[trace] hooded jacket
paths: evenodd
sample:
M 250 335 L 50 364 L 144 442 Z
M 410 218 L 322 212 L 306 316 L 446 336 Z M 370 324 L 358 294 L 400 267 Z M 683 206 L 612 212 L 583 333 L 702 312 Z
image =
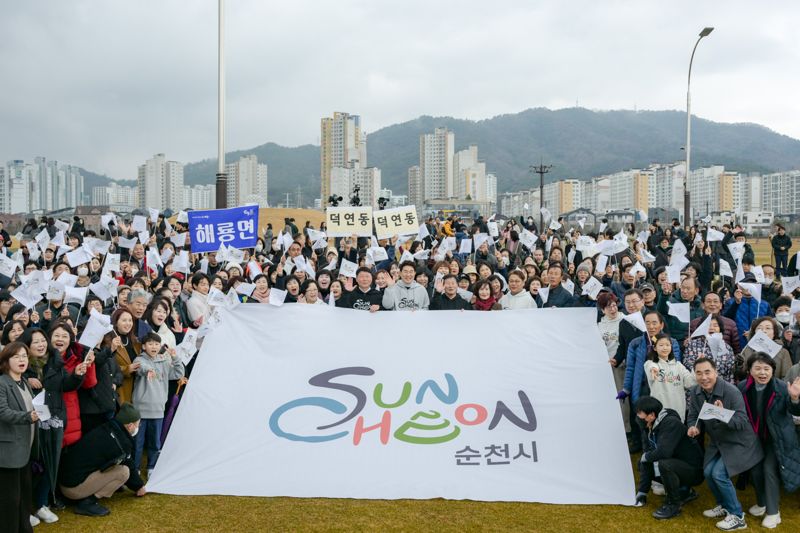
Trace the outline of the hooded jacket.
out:
M 665 407 L 658 415 L 651 428 L 645 430 L 647 438 L 643 438 L 644 450 L 642 461 L 646 463 L 653 463 L 666 459 L 678 459 L 697 469 L 699 475 L 703 465 L 703 453 L 696 441 L 688 437 L 686 429 L 677 412 Z M 640 478 L 638 491 L 644 493 L 649 492 L 652 479 L 643 474 Z
M 422 309 L 428 309 L 430 302 L 427 290 L 421 285 L 415 281 L 411 281 L 408 285 L 400 279 L 392 286 L 385 289 L 382 301 L 383 307 L 388 310 L 397 310 L 410 311 Z
M 528 309 L 537 308 L 536 302 L 531 295 L 529 291 L 522 290 L 515 295 L 508 292 L 498 301 L 504 310 Z

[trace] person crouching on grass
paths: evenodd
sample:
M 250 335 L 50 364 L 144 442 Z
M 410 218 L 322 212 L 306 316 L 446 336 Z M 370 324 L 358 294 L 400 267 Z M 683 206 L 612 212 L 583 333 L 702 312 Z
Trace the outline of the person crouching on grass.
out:
M 165 406 L 167 401 L 169 379 L 178 380 L 184 376 L 184 366 L 173 349 L 162 349 L 162 341 L 158 334 L 151 332 L 142 337 L 143 353 L 133 361 L 140 365 L 136 372 L 133 394 L 133 404 L 141 416 L 140 428 L 136 438 L 136 446 L 134 461 L 135 467 L 140 468 L 143 448 L 147 450 L 147 470 L 149 478 L 155 466 L 160 450 L 161 432 Z
M 636 497 L 637 506 L 646 503 L 647 494 L 655 477 L 660 475 L 666 497 L 663 505 L 654 512 L 653 516 L 658 519 L 668 519 L 679 515 L 682 506 L 699 497 L 692 487 L 703 482 L 703 453 L 697 442 L 686 434 L 686 429 L 678 412 L 670 408 L 665 408 L 657 398 L 650 396 L 642 396 L 635 405 L 636 414 L 647 438 L 643 439 L 645 449 L 639 462 L 640 479 Z

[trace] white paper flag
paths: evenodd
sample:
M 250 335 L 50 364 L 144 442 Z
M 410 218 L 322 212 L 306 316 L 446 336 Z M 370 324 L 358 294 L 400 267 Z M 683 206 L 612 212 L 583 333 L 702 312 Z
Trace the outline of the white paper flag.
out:
M 236 287 L 236 292 L 245 296 L 251 296 L 256 287 L 255 283 L 239 283 Z
M 285 300 L 288 291 L 278 289 L 274 287 L 270 289 L 269 296 L 269 304 L 276 306 L 282 306 Z
M 674 242 L 670 258 L 670 264 L 675 264 L 681 259 L 685 259 L 685 255 L 687 254 L 687 250 L 685 246 L 682 241 L 679 239 Z
M 759 302 L 761 302 L 762 294 L 762 286 L 757 283 L 743 283 L 739 283 L 740 288 L 749 292 L 751 296 Z
M 636 277 L 638 273 L 641 273 L 646 274 L 647 272 L 646 268 L 639 262 L 637 261 L 635 265 L 632 266 L 630 270 L 630 274 L 635 277 Z
M 498 237 L 499 235 L 499 230 L 498 225 L 496 221 L 492 221 L 487 223 L 488 231 L 489 229 L 489 234 L 494 237 Z
M 787 295 L 791 295 L 796 289 L 800 288 L 800 276 L 795 276 L 791 277 L 787 276 L 783 276 L 781 280 L 782 286 L 782 290 L 783 294 Z
M 718 242 L 724 240 L 724 233 L 716 230 L 712 228 L 708 228 L 707 233 L 706 242 L 710 243 L 711 242 Z
M 422 223 L 419 227 L 418 235 L 417 236 L 416 241 L 421 241 L 423 240 L 430 235 L 426 225 Z
M 48 286 L 48 290 L 46 294 L 46 299 L 50 301 L 63 301 L 65 294 L 65 285 L 60 282 L 55 280 L 51 280 Z
M 101 215 L 101 225 L 106 228 L 109 228 L 110 223 L 113 222 L 116 226 L 117 222 L 116 215 L 110 212 L 103 215 Z
M 627 314 L 622 316 L 622 319 L 630 323 L 638 329 L 643 332 L 647 331 L 645 323 L 641 312 L 637 311 L 636 313 Z
M 148 231 L 143 231 L 138 233 L 138 238 L 140 242 L 144 245 L 147 245 L 150 239 L 150 235 Z
M 339 271 L 339 274 L 348 277 L 355 278 L 358 267 L 357 263 L 352 262 L 345 259 L 342 259 Z
M 542 215 L 544 222 L 548 222 L 552 217 L 551 213 L 547 208 L 543 207 L 539 210 Z
M 671 265 L 666 268 L 667 278 L 668 283 L 681 283 L 681 269 L 680 265 Z
M 729 263 L 722 258 L 719 263 L 719 272 L 720 276 L 726 276 L 732 279 L 733 273 Z
M 68 272 L 62 272 L 56 280 L 61 283 L 66 287 L 74 287 L 76 284 L 79 277 Z
M 0 253 L 0 274 L 10 278 L 14 275 L 16 271 L 19 266 L 16 261 L 13 260 L 4 253 Z
M 131 226 L 134 232 L 139 233 L 143 232 L 147 230 L 147 217 L 139 215 L 135 215 L 133 218 L 132 226 Z
M 640 250 L 641 255 L 642 259 L 643 262 L 648 263 L 655 262 L 656 259 L 655 256 L 650 253 L 643 247 Z
M 695 330 L 691 335 L 691 338 L 706 336 L 706 337 L 710 335 L 709 330 L 710 325 L 712 317 L 710 313 L 706 318 Z
M 671 302 L 667 302 L 668 310 L 668 314 L 675 317 L 680 321 L 687 324 L 690 322 L 690 304 L 687 302 L 683 303 Z
M 137 238 L 133 238 L 129 239 L 121 236 L 119 237 L 118 246 L 121 248 L 132 249 L 138 242 Z
M 79 247 L 73 251 L 66 254 L 67 260 L 70 266 L 70 267 L 74 268 L 83 264 L 87 263 L 91 261 L 92 257 L 83 247 Z
M 541 287 L 538 291 L 538 295 L 540 298 L 543 305 L 547 303 L 549 296 L 549 287 Z
M 605 255 L 600 255 L 597 259 L 595 272 L 604 275 L 606 271 L 606 268 L 608 264 L 609 256 Z
M 556 231 L 562 228 L 562 224 L 557 221 L 553 220 L 552 220 L 549 225 L 549 229 Z
M 181 250 L 175 258 L 172 263 L 173 268 L 176 272 L 180 272 L 188 274 L 189 270 L 189 252 L 186 250 Z
M 706 402 L 704 402 L 700 410 L 698 417 L 701 420 L 719 420 L 726 424 L 731 420 L 735 413 L 735 411 L 726 409 Z
M 776 342 L 760 330 L 757 330 L 746 346 L 757 352 L 764 352 L 768 354 L 772 357 L 776 357 L 781 350 L 782 346 Z
M 189 233 L 178 233 L 170 237 L 170 240 L 176 248 L 184 247 L 186 243 L 186 238 Z
M 65 296 L 64 303 L 74 303 L 78 304 L 82 307 L 84 305 L 86 298 L 88 294 L 88 287 L 83 287 L 65 286 Z
M 159 214 L 159 210 L 154 208 L 148 208 L 149 213 L 151 222 L 155 224 L 156 222 L 157 224 Z
M 592 300 L 596 300 L 599 293 L 602 290 L 603 286 L 595 277 L 591 276 L 583 286 L 582 295 L 588 295 Z
M 468 238 L 464 238 L 466 239 L 462 239 L 460 243 L 459 254 L 470 254 L 472 251 L 472 240 Z

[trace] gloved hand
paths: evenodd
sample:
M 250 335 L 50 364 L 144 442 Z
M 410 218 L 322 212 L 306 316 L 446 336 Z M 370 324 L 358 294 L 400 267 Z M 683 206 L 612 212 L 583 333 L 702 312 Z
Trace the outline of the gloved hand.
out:
M 635 507 L 640 507 L 646 505 L 647 501 L 647 495 L 644 493 L 638 492 L 637 491 Z
M 617 401 L 618 400 L 623 400 L 627 398 L 628 397 L 628 393 L 624 390 L 620 390 L 616 396 Z

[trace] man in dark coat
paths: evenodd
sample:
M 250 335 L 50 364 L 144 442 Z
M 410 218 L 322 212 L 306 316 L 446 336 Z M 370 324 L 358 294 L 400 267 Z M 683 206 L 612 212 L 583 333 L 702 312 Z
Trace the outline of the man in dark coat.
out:
M 698 384 L 692 388 L 689 394 L 688 414 L 686 423 L 689 428 L 687 433 L 691 438 L 700 435 L 700 423 L 709 437 L 705 451 L 704 464 L 704 475 L 715 497 L 717 506 L 702 513 L 709 518 L 723 518 L 716 524 L 718 528 L 726 531 L 746 528 L 743 509 L 738 499 L 731 477 L 747 471 L 760 462 L 764 456 L 762 448 L 747 416 L 744 400 L 740 391 L 733 385 L 718 378 L 715 361 L 705 358 L 699 358 L 695 363 L 694 371 Z M 699 419 L 705 403 L 734 412 L 728 423 L 716 418 Z
M 357 287 L 351 290 L 347 290 L 336 304 L 336 307 L 346 308 L 374 312 L 380 310 L 382 299 L 382 293 L 373 287 L 374 276 L 369 268 L 361 267 L 357 270 L 356 277 Z M 352 278 L 348 278 L 347 285 L 352 286 Z
M 792 246 L 791 238 L 786 234 L 785 227 L 779 224 L 776 224 L 777 234 L 771 237 L 771 244 L 775 257 L 775 266 L 779 277 L 786 276 L 789 250 Z
M 447 274 L 439 281 L 435 282 L 434 287 L 434 295 L 431 301 L 430 310 L 471 310 L 473 306 L 458 293 L 458 285 L 456 276 L 451 274 Z
M 682 505 L 697 498 L 697 494 L 691 487 L 703 482 L 703 453 L 698 444 L 686 434 L 686 429 L 678 413 L 671 409 L 665 409 L 659 400 L 648 395 L 639 399 L 635 407 L 638 419 L 643 423 L 648 437 L 645 441 L 645 450 L 639 463 L 640 479 L 637 494 L 637 503 L 644 503 L 653 479 L 660 474 L 666 495 L 665 503 L 652 514 L 656 519 L 670 519 L 680 514 Z
M 549 292 L 547 299 L 540 307 L 555 307 L 560 308 L 573 307 L 574 299 L 573 295 L 561 285 L 563 277 L 564 268 L 559 262 L 554 262 L 549 264 L 548 270 Z
M 106 516 L 110 511 L 98 503 L 98 498 L 110 497 L 124 484 L 139 496 L 143 496 L 146 492 L 133 459 L 135 446 L 134 437 L 138 431 L 140 419 L 139 412 L 129 403 L 122 405 L 115 419 L 109 421 L 86 434 L 72 446 L 65 448 L 62 454 L 59 483 L 62 492 L 67 498 L 78 501 L 75 512 L 87 516 Z

